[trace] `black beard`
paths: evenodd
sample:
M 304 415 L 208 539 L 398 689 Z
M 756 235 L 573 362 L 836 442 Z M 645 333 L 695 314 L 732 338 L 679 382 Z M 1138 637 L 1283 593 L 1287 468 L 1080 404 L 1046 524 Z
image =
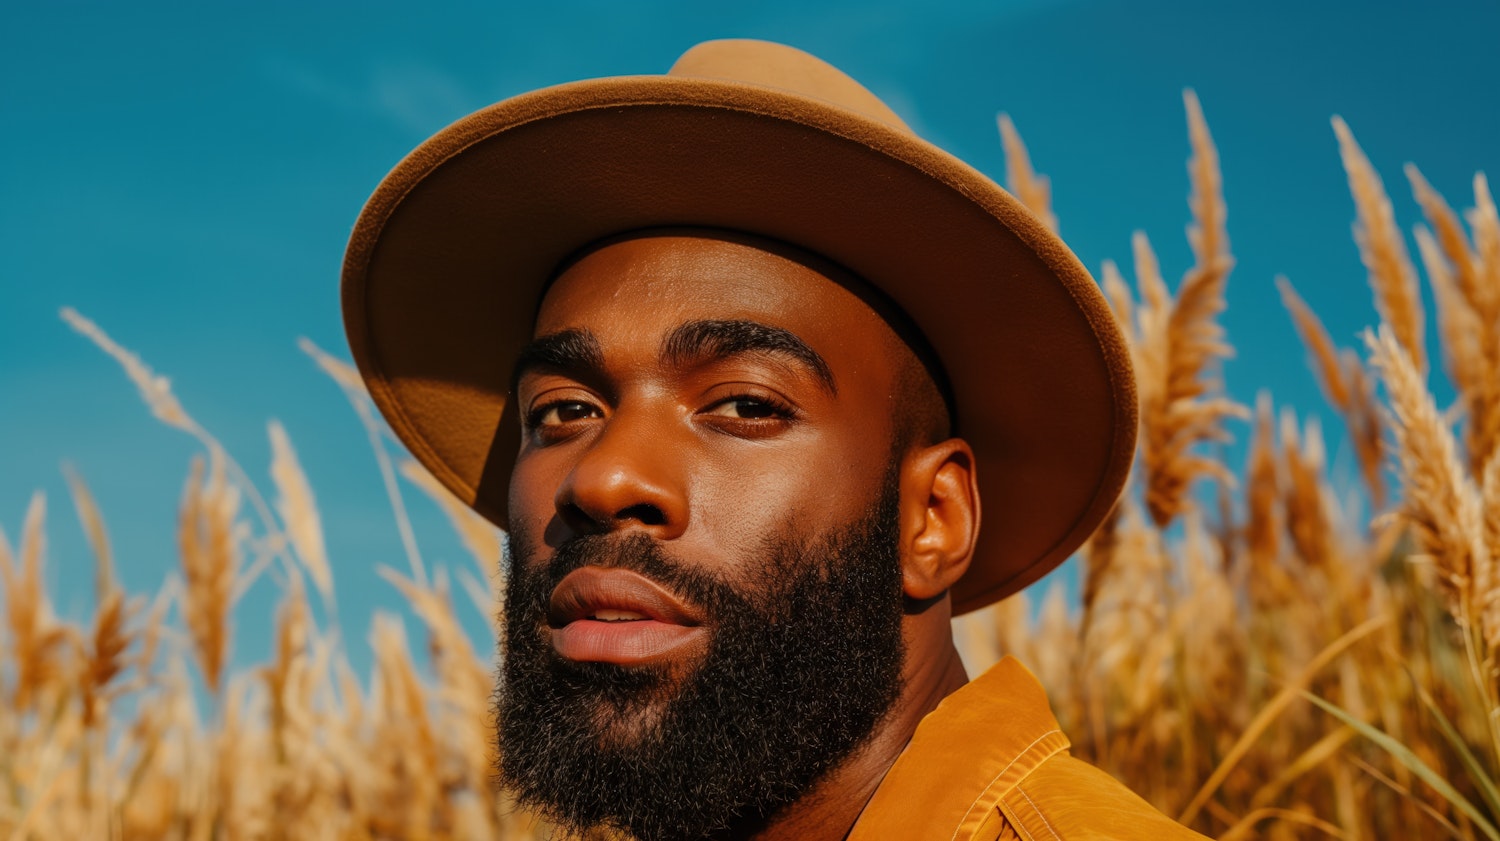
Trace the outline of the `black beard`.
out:
M 763 826 L 863 743 L 900 695 L 904 654 L 896 485 L 890 480 L 870 515 L 828 536 L 803 543 L 783 538 L 762 549 L 766 563 L 747 592 L 672 562 L 656 541 L 644 534 L 586 536 L 562 544 L 544 568 L 533 565 L 518 534 L 512 542 L 502 641 L 504 653 L 497 696 L 501 778 L 522 805 L 539 810 L 568 833 L 604 826 L 649 841 L 743 836 Z M 664 669 L 565 660 L 556 654 L 543 632 L 550 593 L 568 572 L 585 565 L 625 568 L 648 576 L 703 610 L 712 633 L 702 665 L 679 681 Z

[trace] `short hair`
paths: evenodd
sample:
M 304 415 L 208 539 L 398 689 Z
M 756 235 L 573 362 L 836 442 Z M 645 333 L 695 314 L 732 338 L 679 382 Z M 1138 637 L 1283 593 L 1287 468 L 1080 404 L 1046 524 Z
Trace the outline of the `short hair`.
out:
M 896 386 L 892 399 L 893 445 L 898 453 L 903 454 L 911 449 L 930 446 L 952 437 L 954 430 L 948 402 L 944 397 L 936 380 L 911 349 L 903 343 L 897 341 L 898 347 L 893 349 L 897 356 L 897 373 Z

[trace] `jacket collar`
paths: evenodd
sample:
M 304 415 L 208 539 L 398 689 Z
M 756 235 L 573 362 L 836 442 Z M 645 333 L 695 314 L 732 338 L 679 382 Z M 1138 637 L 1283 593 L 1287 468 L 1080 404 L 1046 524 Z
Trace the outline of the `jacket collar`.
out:
M 980 676 L 949 696 L 920 722 L 910 742 L 888 772 L 848 836 L 848 841 L 898 837 L 943 837 L 933 830 L 952 826 L 954 839 L 972 833 L 992 814 L 1003 797 L 1047 758 L 1067 750 L 1070 744 L 1051 711 L 1043 689 L 1032 674 L 1016 659 L 1008 656 Z

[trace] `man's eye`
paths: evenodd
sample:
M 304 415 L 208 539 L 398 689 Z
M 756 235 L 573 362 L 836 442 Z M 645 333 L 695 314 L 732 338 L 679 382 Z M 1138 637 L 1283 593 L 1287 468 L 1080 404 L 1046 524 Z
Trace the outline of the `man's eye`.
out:
M 599 416 L 599 410 L 591 404 L 579 401 L 564 401 L 544 405 L 533 412 L 529 420 L 530 425 L 534 427 L 554 426 Z
M 742 419 L 762 419 L 786 417 L 788 413 L 785 408 L 769 401 L 750 397 L 736 397 L 721 402 L 710 408 L 707 413 L 717 415 Z

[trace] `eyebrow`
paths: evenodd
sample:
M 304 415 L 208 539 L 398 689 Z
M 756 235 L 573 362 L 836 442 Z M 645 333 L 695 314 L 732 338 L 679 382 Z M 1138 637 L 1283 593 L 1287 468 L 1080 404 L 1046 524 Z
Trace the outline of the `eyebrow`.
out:
M 514 365 L 510 382 L 510 393 L 515 394 L 520 380 L 526 373 L 540 369 L 571 373 L 602 370 L 604 366 L 604 356 L 601 344 L 592 332 L 581 328 L 570 328 L 540 337 L 528 343 L 520 352 Z
M 678 366 L 742 355 L 756 355 L 781 357 L 797 363 L 811 371 L 830 394 L 837 395 L 837 387 L 831 370 L 824 358 L 793 333 L 785 329 L 747 320 L 699 320 L 685 323 L 672 330 L 664 340 L 661 351 L 662 361 Z
M 838 392 L 831 369 L 824 358 L 793 333 L 785 329 L 747 320 L 698 320 L 685 323 L 673 329 L 663 341 L 659 356 L 669 365 L 680 366 L 743 355 L 763 355 L 788 359 L 808 369 L 831 395 Z M 602 345 L 592 332 L 583 328 L 570 328 L 536 338 L 525 346 L 518 355 L 510 381 L 510 391 L 514 395 L 522 377 L 529 372 L 547 370 L 569 373 L 600 371 L 605 367 Z

